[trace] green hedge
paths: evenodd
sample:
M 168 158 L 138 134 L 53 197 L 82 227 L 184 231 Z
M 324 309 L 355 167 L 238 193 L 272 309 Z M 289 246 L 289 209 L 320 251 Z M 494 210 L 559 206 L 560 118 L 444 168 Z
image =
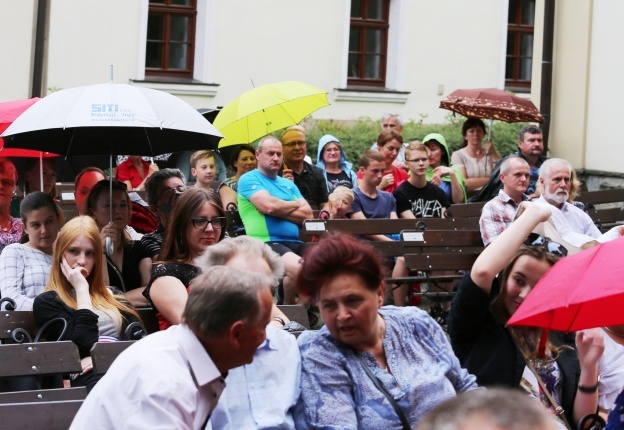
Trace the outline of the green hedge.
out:
M 305 128 L 307 133 L 308 153 L 315 162 L 316 160 L 318 141 L 325 134 L 335 135 L 342 143 L 345 149 L 347 159 L 357 165 L 359 161 L 360 154 L 371 146 L 376 140 L 381 130 L 379 121 L 366 117 L 351 121 L 318 120 L 308 119 L 302 124 Z M 403 135 L 406 142 L 421 140 L 428 134 L 434 132 L 442 134 L 446 139 L 451 152 L 459 148 L 462 141 L 461 126 L 466 118 L 449 114 L 447 118 L 448 123 L 440 124 L 427 124 L 422 121 L 411 121 L 404 123 Z M 492 139 L 499 153 L 503 156 L 517 150 L 518 131 L 528 123 L 514 123 L 510 124 L 498 121 L 493 121 Z M 486 127 L 489 127 L 489 121 L 485 119 Z

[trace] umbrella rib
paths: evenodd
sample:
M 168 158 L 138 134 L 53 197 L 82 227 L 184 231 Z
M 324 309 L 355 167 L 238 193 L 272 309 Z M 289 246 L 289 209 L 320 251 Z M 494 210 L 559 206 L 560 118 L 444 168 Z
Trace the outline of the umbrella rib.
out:
M 153 157 L 154 155 L 154 151 L 152 147 L 150 139 L 148 134 L 147 129 L 146 127 L 143 127 L 143 129 L 145 133 L 147 140 L 148 145 L 150 149 L 151 156 Z
M 69 156 L 72 145 L 74 139 L 75 133 L 77 128 L 73 128 L 71 138 L 67 149 L 66 158 L 66 160 L 68 156 Z

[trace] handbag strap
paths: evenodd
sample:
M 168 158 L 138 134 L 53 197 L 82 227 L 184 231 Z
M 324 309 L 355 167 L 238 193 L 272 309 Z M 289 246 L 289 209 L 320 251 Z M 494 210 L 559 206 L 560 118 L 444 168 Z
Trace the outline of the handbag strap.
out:
M 384 395 L 391 405 L 395 411 L 399 418 L 402 424 L 404 430 L 410 430 L 411 428 L 407 419 L 403 412 L 395 400 L 390 394 L 383 386 L 378 378 L 374 375 L 369 367 L 362 358 L 357 351 L 354 351 L 354 355 L 361 365 L 367 375 L 371 380 L 377 389 Z

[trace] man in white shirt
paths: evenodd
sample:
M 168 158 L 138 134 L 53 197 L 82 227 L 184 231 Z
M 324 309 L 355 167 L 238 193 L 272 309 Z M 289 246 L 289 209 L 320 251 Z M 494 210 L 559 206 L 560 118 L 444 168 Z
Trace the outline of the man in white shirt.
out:
M 294 421 L 292 411 L 300 395 L 301 358 L 295 335 L 269 325 L 267 329 L 267 338 L 257 349 L 252 363 L 231 370 L 226 379 L 227 386 L 209 420 L 207 430 L 268 429 L 294 429 Z M 270 247 L 259 240 L 246 236 L 239 236 L 209 247 L 196 263 L 203 270 L 220 265 L 232 267 L 244 267 L 252 271 L 272 275 L 277 279 L 281 278 L 284 272 L 282 260 Z M 284 323 L 280 316 L 272 319 Z
M 274 276 L 221 266 L 208 269 L 193 282 L 181 324 L 151 335 L 133 345 L 121 354 L 91 392 L 81 407 L 72 424 L 71 429 L 147 429 L 151 428 L 198 429 L 204 428 L 225 386 L 225 377 L 228 370 L 251 362 L 258 346 L 266 339 L 266 326 L 270 321 L 272 302 L 271 288 L 275 283 Z
M 567 223 L 571 230 L 575 233 L 589 236 L 589 240 L 599 238 L 601 234 L 600 230 L 596 227 L 589 215 L 574 205 L 568 202 L 571 184 L 571 176 L 572 166 L 566 160 L 557 158 L 552 158 L 545 161 L 540 168 L 539 178 L 539 182 L 543 189 L 543 195 L 535 202 L 544 204 L 547 203 L 557 208 Z

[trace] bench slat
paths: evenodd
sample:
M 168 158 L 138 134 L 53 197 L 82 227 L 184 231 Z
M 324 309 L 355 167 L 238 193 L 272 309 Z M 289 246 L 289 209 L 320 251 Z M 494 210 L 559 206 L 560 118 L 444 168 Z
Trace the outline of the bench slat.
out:
M 54 342 L 17 344 L 0 345 L 0 377 L 39 375 L 81 372 L 82 370 L 78 348 L 73 342 L 68 341 Z
M 481 253 L 469 253 L 437 254 L 431 253 L 429 254 L 406 254 L 405 259 L 406 265 L 409 271 L 431 271 L 454 270 L 469 270 L 472 266 L 480 254 Z
M 87 394 L 86 387 L 74 387 L 72 388 L 64 388 L 40 390 L 22 391 L 16 392 L 0 393 L 0 404 L 11 403 L 34 402 L 59 401 L 74 400 L 81 400 L 85 399 Z
M 0 339 L 11 339 L 11 334 L 15 329 L 20 328 L 25 330 L 34 338 L 37 331 L 32 312 L 30 311 L 0 311 Z
M 82 404 L 83 400 L 69 400 L 65 401 L 37 402 L 14 403 L 0 404 L 0 430 L 29 429 L 64 430 L 68 429 Z
M 105 374 L 119 354 L 132 345 L 136 341 L 119 341 L 117 342 L 99 342 L 95 343 L 91 350 L 91 356 L 95 374 Z

